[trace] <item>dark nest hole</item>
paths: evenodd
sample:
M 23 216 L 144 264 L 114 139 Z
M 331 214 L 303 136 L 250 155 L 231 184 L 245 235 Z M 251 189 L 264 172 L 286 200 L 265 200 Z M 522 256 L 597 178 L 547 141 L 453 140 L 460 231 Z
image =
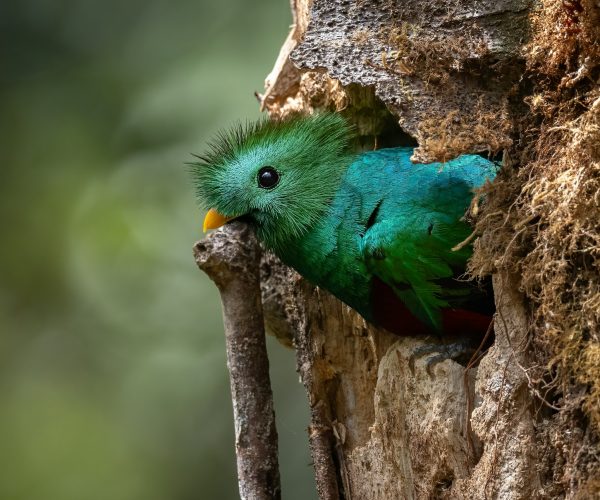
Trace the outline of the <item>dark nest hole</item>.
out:
M 345 88 L 348 98 L 347 106 L 340 112 L 356 127 L 357 135 L 355 147 L 357 151 L 366 151 L 376 149 L 399 147 L 411 147 L 415 148 L 419 145 L 417 139 L 400 127 L 398 120 L 387 108 L 383 102 L 375 95 L 374 88 L 351 85 Z M 451 279 L 462 282 L 468 281 L 472 283 L 477 301 L 469 307 L 492 318 L 496 310 L 491 275 L 473 277 L 465 270 L 458 270 Z M 493 344 L 495 339 L 493 328 L 490 328 L 487 334 L 473 340 L 473 351 L 456 360 L 460 365 L 472 367 L 477 366 L 482 356 Z M 477 217 L 475 213 L 485 201 L 485 197 L 476 197 L 464 217 L 474 228 Z M 482 151 L 477 154 L 501 166 L 502 152 L 491 156 L 489 151 Z
M 399 147 L 418 147 L 417 140 L 401 128 L 396 117 L 389 111 L 384 103 L 376 96 L 374 87 L 366 87 L 353 84 L 344 87 L 344 108 L 336 109 L 354 125 L 356 130 L 356 142 L 355 147 L 357 151 L 366 151 L 376 149 Z

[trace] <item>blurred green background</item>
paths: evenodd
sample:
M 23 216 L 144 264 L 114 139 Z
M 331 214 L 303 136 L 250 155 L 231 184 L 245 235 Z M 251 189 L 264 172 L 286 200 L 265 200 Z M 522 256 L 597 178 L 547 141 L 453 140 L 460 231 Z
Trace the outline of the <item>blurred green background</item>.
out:
M 216 130 L 237 120 L 259 116 L 253 91 L 261 89 L 291 23 L 288 1 L 207 0 L 16 0 L 0 3 L 0 341 L 0 500 L 101 500 L 237 498 L 232 419 L 218 291 L 194 265 L 190 247 L 200 235 L 201 219 L 184 165 Z M 293 353 L 269 340 L 280 441 L 283 494 L 286 499 L 315 498 L 305 429 L 309 420 L 303 391 L 297 380 Z

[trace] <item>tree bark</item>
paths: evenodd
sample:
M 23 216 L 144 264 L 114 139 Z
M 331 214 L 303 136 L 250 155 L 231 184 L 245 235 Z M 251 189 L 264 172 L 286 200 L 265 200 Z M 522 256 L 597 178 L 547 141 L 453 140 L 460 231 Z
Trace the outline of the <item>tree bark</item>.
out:
M 293 0 L 294 26 L 267 81 L 260 105 L 274 118 L 326 109 L 343 113 L 357 128 L 357 148 L 417 142 L 414 161 L 443 161 L 464 153 L 503 152 L 503 169 L 494 183 L 486 188 L 485 201 L 473 204 L 470 215 L 476 223 L 475 253 L 470 268 L 475 276 L 492 275 L 497 311 L 494 322 L 495 342 L 475 367 L 466 368 L 448 359 L 427 372 L 425 358 L 413 360 L 414 349 L 433 339 L 400 338 L 365 323 L 359 315 L 326 292 L 312 286 L 268 253 L 261 260 L 261 291 L 267 329 L 286 344 L 296 347 L 298 370 L 307 393 L 312 421 L 309 432 L 319 496 L 326 499 L 459 498 L 469 499 L 590 498 L 600 494 L 600 411 L 600 372 L 597 361 L 600 350 L 600 256 L 600 204 L 596 201 L 600 186 L 600 46 L 598 2 L 583 0 L 564 2 L 518 0 L 440 1 Z
M 240 223 L 234 223 L 193 246 L 197 264 L 216 284 L 221 294 L 223 309 L 227 357 L 234 414 L 236 455 L 240 497 L 245 500 L 258 500 L 277 499 L 281 497 L 280 479 L 278 464 L 278 446 L 265 336 L 259 284 L 259 268 L 260 252 L 258 244 L 250 228 Z
M 478 219 L 478 204 L 473 211 L 479 237 L 471 269 L 477 275 L 492 274 L 496 301 L 495 342 L 477 366 L 467 371 L 451 360 L 438 364 L 429 376 L 422 358 L 409 368 L 413 349 L 427 340 L 397 337 L 369 326 L 358 315 L 325 292 L 315 289 L 268 256 L 270 272 L 262 274 L 263 297 L 279 297 L 266 306 L 266 320 L 281 337 L 293 337 L 298 355 L 298 370 L 306 388 L 313 421 L 310 436 L 321 498 L 336 498 L 335 475 L 339 498 L 482 498 L 586 497 L 600 494 L 598 422 L 595 411 L 600 391 L 600 372 L 580 367 L 572 359 L 593 359 L 600 348 L 598 311 L 589 308 L 600 301 L 600 263 L 589 253 L 600 243 L 599 208 L 590 193 L 600 190 L 600 151 L 590 143 L 600 144 L 600 102 L 598 82 L 600 27 L 597 1 L 532 3 L 528 0 L 423 2 L 419 1 L 293 0 L 295 24 L 267 81 L 261 105 L 275 118 L 327 109 L 342 112 L 357 128 L 360 146 L 395 145 L 416 138 L 415 161 L 443 161 L 463 153 L 504 151 L 504 171 L 490 189 Z M 589 201 L 586 209 L 568 213 L 573 249 L 564 282 L 547 278 L 544 267 L 565 269 L 564 256 L 543 263 L 549 245 L 562 246 L 558 230 L 537 222 L 535 206 L 540 206 L 539 184 L 548 185 L 544 209 L 551 215 L 575 197 Z M 556 139 L 565 141 L 561 152 L 571 163 L 559 162 L 549 148 Z M 540 260 L 534 277 L 522 261 L 531 250 Z M 568 277 L 580 275 L 581 290 L 573 292 Z M 588 113 L 572 104 L 578 98 L 588 103 Z M 543 330 L 547 324 L 558 325 L 552 338 Z M 552 180 L 562 172 L 573 172 L 562 183 Z M 558 298 L 552 304 L 539 298 L 544 295 Z M 564 346 L 569 335 L 582 340 Z M 572 134 L 556 135 L 560 128 Z M 545 229 L 545 242 L 538 236 Z

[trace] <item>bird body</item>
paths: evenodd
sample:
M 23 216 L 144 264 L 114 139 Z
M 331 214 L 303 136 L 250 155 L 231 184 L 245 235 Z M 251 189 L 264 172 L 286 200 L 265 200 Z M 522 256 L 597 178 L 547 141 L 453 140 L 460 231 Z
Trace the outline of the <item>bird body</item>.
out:
M 487 329 L 491 317 L 482 291 L 472 284 L 457 280 L 464 271 L 472 249 L 468 245 L 455 251 L 454 247 L 469 236 L 471 229 L 463 219 L 476 190 L 497 174 L 495 164 L 477 155 L 465 155 L 446 163 L 411 164 L 412 148 L 393 148 L 354 154 L 347 149 L 351 133 L 345 121 L 337 115 L 317 115 L 284 125 L 280 132 L 268 125 L 259 126 L 215 147 L 195 170 L 199 194 L 224 216 L 218 222 L 241 217 L 256 225 L 259 238 L 285 262 L 313 283 L 325 288 L 361 314 L 365 319 L 395 332 L 409 335 L 434 332 L 451 333 L 478 333 Z M 298 140 L 306 146 L 294 155 L 294 142 Z M 221 185 L 213 183 L 221 175 Z
M 393 148 L 359 154 L 342 178 L 339 188 L 321 222 L 305 234 L 290 242 L 278 252 L 283 261 L 311 281 L 325 288 L 359 312 L 366 319 L 397 331 L 404 326 L 407 333 L 425 333 L 426 325 L 438 330 L 443 329 L 443 311 L 473 294 L 473 285 L 454 283 L 450 290 L 439 282 L 463 273 L 471 250 L 468 246 L 454 252 L 452 248 L 467 238 L 471 231 L 469 225 L 461 220 L 470 204 L 474 190 L 495 176 L 495 165 L 479 156 L 466 155 L 445 164 L 411 164 L 412 148 Z M 392 290 L 408 309 L 376 307 L 387 301 L 392 305 Z M 463 319 L 484 323 L 485 319 L 463 315 Z

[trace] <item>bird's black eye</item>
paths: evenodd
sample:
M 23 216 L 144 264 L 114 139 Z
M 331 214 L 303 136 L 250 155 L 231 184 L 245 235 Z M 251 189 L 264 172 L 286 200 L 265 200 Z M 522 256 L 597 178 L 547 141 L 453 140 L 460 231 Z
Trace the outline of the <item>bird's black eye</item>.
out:
M 269 166 L 264 166 L 259 170 L 258 175 L 258 183 L 261 188 L 270 189 L 274 187 L 278 184 L 279 180 L 279 175 L 277 171 L 273 167 Z

